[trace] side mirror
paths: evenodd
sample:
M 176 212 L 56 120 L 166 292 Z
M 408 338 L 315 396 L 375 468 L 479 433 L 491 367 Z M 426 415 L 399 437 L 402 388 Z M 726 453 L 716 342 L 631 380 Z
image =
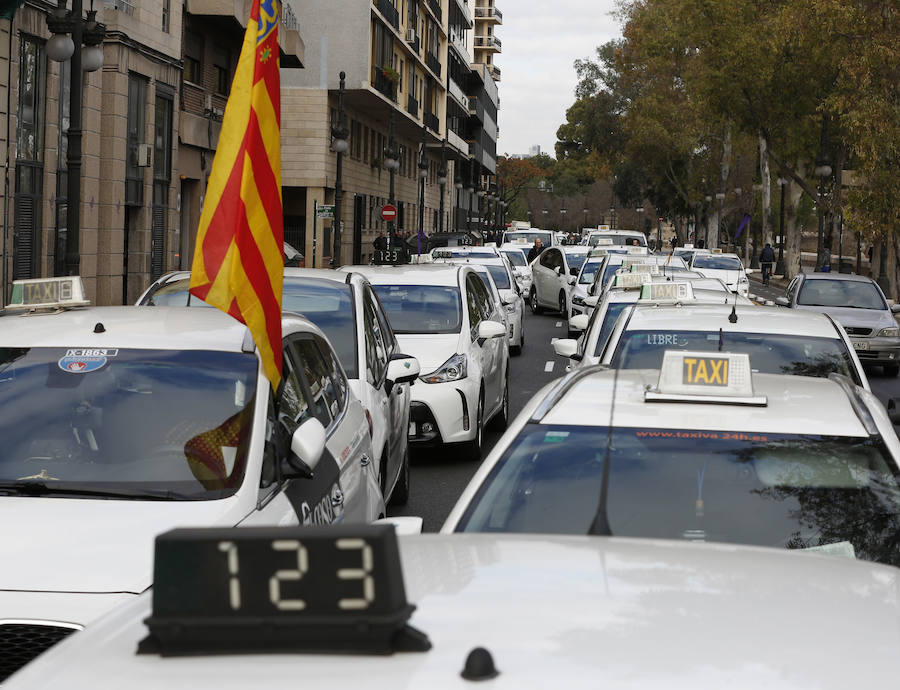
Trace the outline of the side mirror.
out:
M 506 328 L 503 324 L 496 321 L 481 321 L 478 327 L 477 334 L 478 339 L 484 340 L 489 339 L 502 337 L 506 337 Z
M 584 331 L 588 328 L 589 319 L 588 315 L 584 314 L 579 314 L 569 319 L 568 325 L 569 331 Z
M 587 297 L 584 301 L 586 306 L 592 308 L 596 308 L 599 301 L 599 297 L 594 295 Z
M 556 274 L 559 276 L 561 276 L 563 271 L 561 266 L 557 266 L 555 269 Z
M 577 353 L 577 341 L 573 339 L 558 339 L 552 343 L 552 347 L 557 355 L 566 358 L 578 361 L 582 359 L 581 355 Z
M 415 516 L 395 516 L 376 520 L 371 524 L 378 525 L 394 525 L 397 536 L 417 535 L 422 533 L 423 522 L 423 518 Z
M 418 377 L 420 373 L 420 366 L 418 360 L 414 357 L 396 353 L 388 364 L 386 379 L 387 392 L 389 393 L 395 384 L 415 381 Z
M 775 304 L 780 306 L 787 307 L 791 304 L 790 303 L 789 300 L 785 297 L 781 296 L 775 299 Z
M 900 304 L 895 304 L 891 306 L 891 312 L 895 314 L 900 313 Z
M 284 473 L 286 478 L 301 477 L 310 477 L 325 451 L 326 433 L 325 429 L 319 420 L 315 418 L 311 418 L 298 427 L 293 434 L 291 440 L 290 452 L 286 460 L 292 472 Z
M 588 288 L 587 291 L 589 296 L 594 296 L 595 294 L 595 284 L 592 283 Z M 596 302 L 595 304 L 592 306 L 596 306 Z M 587 300 L 585 300 L 586 302 L 587 304 Z
M 566 280 L 567 284 L 572 285 L 574 285 L 577 279 L 575 275 L 569 275 Z
M 570 267 L 569 271 L 570 275 L 574 276 L 578 277 L 577 276 L 579 272 L 579 268 L 575 266 L 571 267 Z

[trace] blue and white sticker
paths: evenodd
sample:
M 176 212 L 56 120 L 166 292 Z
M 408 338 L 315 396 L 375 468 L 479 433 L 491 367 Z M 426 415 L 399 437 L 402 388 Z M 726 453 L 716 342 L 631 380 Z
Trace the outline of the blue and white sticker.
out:
M 117 356 L 118 349 L 68 349 L 65 356 L 58 361 L 58 366 L 64 371 L 75 374 L 81 374 L 88 373 L 99 370 L 107 364 L 108 358 Z

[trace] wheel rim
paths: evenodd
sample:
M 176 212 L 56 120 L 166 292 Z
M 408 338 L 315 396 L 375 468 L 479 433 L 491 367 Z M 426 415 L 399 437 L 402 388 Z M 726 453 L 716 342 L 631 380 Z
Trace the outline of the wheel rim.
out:
M 537 308 L 537 300 L 536 291 L 533 289 L 531 293 L 531 308 L 534 312 Z
M 477 421 L 476 437 L 477 439 L 477 447 L 481 449 L 483 442 L 483 406 L 484 408 L 483 397 L 479 402 Z
M 566 302 L 565 297 L 561 295 L 559 299 L 559 311 L 562 316 L 567 316 Z

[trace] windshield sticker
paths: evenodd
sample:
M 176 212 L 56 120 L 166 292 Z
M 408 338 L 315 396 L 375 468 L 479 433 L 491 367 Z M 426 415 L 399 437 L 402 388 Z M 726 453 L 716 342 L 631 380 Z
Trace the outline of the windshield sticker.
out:
M 117 356 L 118 349 L 68 349 L 65 356 L 58 361 L 58 366 L 64 371 L 75 374 L 80 374 L 89 373 L 100 369 L 107 364 L 108 358 Z
M 678 334 L 668 333 L 651 333 L 646 336 L 648 345 L 657 346 L 666 346 L 687 347 L 689 343 L 687 339 L 679 337 Z
M 733 432 L 689 431 L 635 431 L 636 438 L 660 438 L 669 439 L 704 440 L 745 441 L 763 443 L 768 443 L 769 439 L 767 436 L 753 433 Z
M 545 435 L 544 439 L 544 443 L 562 443 L 569 436 L 569 432 L 555 431 L 548 431 Z

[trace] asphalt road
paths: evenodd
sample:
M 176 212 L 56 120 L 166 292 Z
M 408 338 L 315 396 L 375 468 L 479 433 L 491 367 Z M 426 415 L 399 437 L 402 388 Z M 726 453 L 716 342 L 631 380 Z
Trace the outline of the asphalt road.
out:
M 444 450 L 430 449 L 412 453 L 411 494 L 407 506 L 389 511 L 391 515 L 415 515 L 423 518 L 425 531 L 432 532 L 438 530 L 477 468 L 479 463 L 460 460 L 454 449 Z M 520 357 L 511 357 L 510 402 L 511 418 L 516 416 L 532 396 L 545 385 L 564 373 L 566 362 L 554 353 L 551 346 L 551 338 L 566 338 L 566 329 L 558 314 L 550 313 L 535 316 L 526 308 L 525 324 L 526 334 L 526 345 Z M 878 366 L 867 371 L 872 390 L 885 406 L 890 397 L 900 397 L 900 378 L 886 377 Z M 784 292 L 778 288 L 766 287 L 754 282 L 750 291 L 771 301 Z M 501 435 L 498 431 L 488 430 L 485 435 L 484 458 Z M 895 426 L 895 430 L 900 436 L 900 426 Z

